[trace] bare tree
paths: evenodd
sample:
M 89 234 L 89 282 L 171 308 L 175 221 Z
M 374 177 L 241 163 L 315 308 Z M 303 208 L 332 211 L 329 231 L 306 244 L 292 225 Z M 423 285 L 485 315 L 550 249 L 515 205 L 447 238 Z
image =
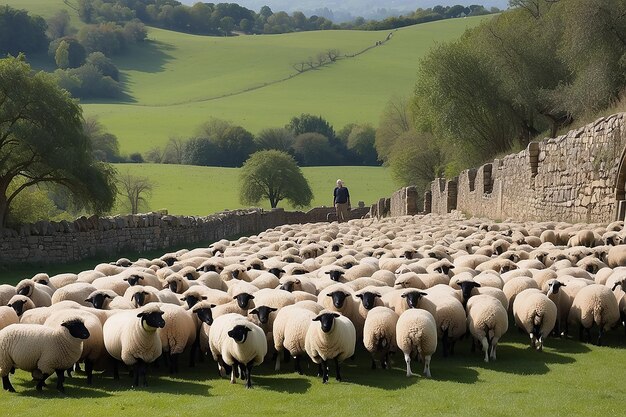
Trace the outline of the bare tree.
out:
M 137 214 L 140 208 L 147 206 L 147 199 L 151 196 L 154 186 L 152 182 L 149 178 L 136 176 L 127 171 L 126 173 L 118 177 L 119 186 L 118 188 L 118 192 L 123 198 L 127 199 L 127 203 L 130 209 L 131 214 Z
M 163 163 L 172 164 L 182 164 L 183 154 L 186 142 L 184 139 L 175 137 L 170 137 L 168 142 L 165 148 L 163 158 Z
M 301 73 L 305 71 L 306 69 L 306 65 L 308 65 L 304 62 L 299 62 L 291 65 L 298 73 Z
M 304 62 L 310 69 L 314 69 L 316 66 L 315 67 L 315 62 L 313 58 L 312 57 L 308 57 Z
M 326 53 L 321 52 L 317 54 L 316 59 L 316 63 L 319 68 L 327 63 L 327 58 Z
M 331 49 L 326 51 L 326 55 L 328 59 L 332 62 L 335 62 L 338 58 L 340 55 L 340 51 L 337 49 Z

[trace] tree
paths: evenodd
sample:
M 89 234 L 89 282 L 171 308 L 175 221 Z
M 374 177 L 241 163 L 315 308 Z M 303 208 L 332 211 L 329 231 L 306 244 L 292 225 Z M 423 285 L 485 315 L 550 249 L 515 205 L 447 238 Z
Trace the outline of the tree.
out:
M 81 108 L 65 91 L 60 89 L 51 75 L 41 72 L 33 74 L 29 65 L 21 57 L 0 59 L 0 226 L 5 226 L 11 205 L 16 196 L 29 187 L 36 184 L 47 184 L 68 189 L 77 205 L 101 213 L 110 209 L 113 205 L 116 189 L 114 178 L 115 170 L 109 165 L 98 161 L 94 158 L 89 140 L 83 130 Z M 10 188 L 15 181 L 23 181 L 18 187 Z
M 286 199 L 295 207 L 304 207 L 309 205 L 313 197 L 310 186 L 292 156 L 284 152 L 273 150 L 265 150 L 254 153 L 243 165 L 240 177 L 240 201 L 244 204 L 255 204 L 264 198 L 268 198 L 272 208 L 276 207 L 281 200 Z
M 318 133 L 303 133 L 295 138 L 293 146 L 293 150 L 299 162 L 305 166 L 318 166 L 333 165 L 338 160 L 337 155 L 331 146 L 327 137 Z
M 146 207 L 147 203 L 147 199 L 151 196 L 154 186 L 151 180 L 147 177 L 141 177 L 133 175 L 127 172 L 119 177 L 119 194 L 124 198 L 130 210 L 131 214 L 137 214 L 140 208 Z
M 257 149 L 262 150 L 274 149 L 286 152 L 289 152 L 294 142 L 294 138 L 293 134 L 290 130 L 283 128 L 269 128 L 261 131 L 255 138 L 255 142 Z
M 386 162 L 395 142 L 399 137 L 412 129 L 412 122 L 408 99 L 402 97 L 394 96 L 388 102 L 381 117 L 375 137 L 375 146 L 379 160 Z
M 53 40 L 67 36 L 72 34 L 74 30 L 70 24 L 70 16 L 67 10 L 61 10 L 46 20 L 47 24 L 47 29 L 46 33 L 49 38 Z
M 121 159 L 119 151 L 119 143 L 116 136 L 104 130 L 104 126 L 99 122 L 97 118 L 92 116 L 84 119 L 83 125 L 83 129 L 90 141 L 93 150 L 94 156 L 97 160 L 105 162 L 119 162 Z
M 404 186 L 411 185 L 416 185 L 421 193 L 426 190 L 434 179 L 443 175 L 445 166 L 445 156 L 442 150 L 431 135 L 427 133 L 419 133 L 415 131 L 411 131 L 404 134 L 398 138 L 391 151 L 389 160 L 392 176 L 397 182 Z
M 375 147 L 374 148 L 376 131 L 371 125 L 360 125 L 353 128 L 350 133 L 347 140 L 347 148 L 356 154 L 357 158 L 357 163 L 360 165 L 377 165 L 378 156 Z
M 59 45 L 56 51 L 55 56 L 55 62 L 58 68 L 64 69 L 69 67 L 69 45 L 66 41 L 62 41 Z
M 301 114 L 300 116 L 296 116 L 291 119 L 287 127 L 293 131 L 295 136 L 305 133 L 318 133 L 324 136 L 330 140 L 334 140 L 336 136 L 333 128 L 330 123 L 320 116 L 316 116 L 309 114 Z
M 235 22 L 233 18 L 229 16 L 227 16 L 220 19 L 220 28 L 224 33 L 226 35 L 230 35 L 232 31 L 235 27 Z
M 22 52 L 27 53 L 44 51 L 48 41 L 45 34 L 46 28 L 46 22 L 41 16 L 30 16 L 26 10 L 18 10 L 7 5 L 5 6 L 0 6 L 0 56 L 5 56 L 6 54 L 17 55 Z

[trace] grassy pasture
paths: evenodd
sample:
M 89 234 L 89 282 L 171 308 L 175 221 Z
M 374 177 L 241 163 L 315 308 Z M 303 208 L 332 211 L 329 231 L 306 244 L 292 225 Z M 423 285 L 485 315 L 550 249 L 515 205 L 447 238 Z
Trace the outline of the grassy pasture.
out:
M 539 353 L 528 348 L 527 337 L 510 328 L 498 350 L 498 360 L 487 364 L 482 361 L 482 355 L 469 353 L 469 341 L 458 343 L 455 357 L 445 359 L 436 354 L 431 363 L 432 380 L 421 377 L 406 378 L 403 359 L 396 354 L 393 369 L 385 371 L 369 369 L 370 363 L 366 352 L 358 352 L 356 361 L 347 361 L 342 368 L 343 383 L 336 382 L 332 365 L 329 384 L 325 385 L 315 375 L 316 367 L 304 367 L 305 375 L 300 376 L 292 372 L 292 364 L 283 364 L 283 370 L 274 373 L 273 364 L 266 362 L 253 371 L 253 390 L 246 390 L 239 380 L 236 386 L 217 376 L 216 366 L 210 359 L 192 369 L 186 367 L 186 361 L 181 362 L 181 373 L 173 377 L 168 375 L 165 366 L 149 371 L 148 388 L 130 389 L 132 379 L 121 371 L 121 382 L 115 382 L 108 373 L 95 376 L 93 385 L 88 387 L 82 374 L 66 379 L 66 395 L 59 394 L 54 387 L 55 377 L 48 379 L 49 387 L 37 393 L 28 373 L 18 370 L 11 380 L 18 393 L 0 392 L 0 399 L 6 412 L 12 416 L 28 416 L 44 414 L 52 417 L 70 415 L 91 416 L 114 415 L 165 415 L 186 416 L 206 414 L 219 415 L 377 416 L 389 415 L 474 416 L 478 415 L 517 416 L 529 413 L 548 416 L 595 416 L 622 415 L 626 356 L 623 329 L 612 334 L 611 347 L 598 347 L 571 340 L 548 339 L 544 352 Z M 412 371 L 421 373 L 422 365 L 414 362 Z
M 166 208 L 170 214 L 205 215 L 223 210 L 240 208 L 238 193 L 239 187 L 239 168 L 231 168 L 152 164 L 115 164 L 116 169 L 121 173 L 128 171 L 133 175 L 149 177 L 156 185 L 149 202 L 148 210 L 157 210 Z M 332 191 L 338 178 L 343 179 L 351 194 L 351 201 L 355 207 L 359 201 L 364 201 L 366 205 L 370 205 L 382 197 L 390 196 L 397 188 L 392 181 L 389 169 L 382 167 L 304 167 L 302 170 L 314 193 L 314 199 L 310 206 L 332 205 Z M 294 209 L 284 200 L 278 206 L 289 210 Z M 262 201 L 258 206 L 270 209 L 268 201 Z M 127 212 L 121 207 L 117 207 L 116 212 Z

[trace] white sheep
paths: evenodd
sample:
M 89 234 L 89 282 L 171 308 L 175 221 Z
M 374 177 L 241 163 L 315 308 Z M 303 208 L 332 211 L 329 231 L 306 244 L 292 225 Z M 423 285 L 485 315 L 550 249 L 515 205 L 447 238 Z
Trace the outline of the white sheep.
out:
M 276 351 L 276 356 L 275 371 L 280 370 L 280 362 L 283 349 L 286 349 L 294 359 L 295 371 L 302 375 L 302 369 L 300 365 L 300 360 L 301 356 L 306 354 L 305 345 L 306 334 L 309 326 L 323 308 L 316 303 L 311 303 L 305 302 L 284 307 L 277 312 L 272 329 L 274 348 Z
M 12 324 L 19 323 L 19 318 L 16 312 L 12 307 L 8 306 L 0 306 L 0 330 Z
M 8 306 L 14 309 L 18 317 L 22 317 L 25 312 L 36 308 L 36 307 L 32 300 L 26 296 L 22 295 L 15 294 L 9 301 L 7 305 Z
M 419 309 L 409 309 L 402 313 L 397 321 L 396 330 L 396 343 L 399 349 L 403 352 L 406 365 L 406 373 L 407 377 L 414 376 L 411 367 L 411 359 L 417 357 L 419 360 L 424 362 L 424 375 L 429 378 L 431 377 L 430 366 L 431 358 L 436 350 L 437 344 L 437 331 L 435 319 L 431 313 L 425 310 Z
M 82 340 L 89 338 L 89 332 L 79 317 L 72 317 L 54 328 L 39 325 L 21 324 L 12 324 L 0 331 L 0 376 L 2 376 L 3 388 L 8 391 L 16 392 L 9 379 L 9 373 L 15 368 L 37 373 L 41 376 L 37 384 L 37 390 L 41 390 L 47 378 L 55 371 L 57 376 L 57 388 L 60 392 L 64 392 L 64 372 L 78 361 L 82 352 Z
M 1 284 L 0 287 L 0 306 L 6 306 L 9 302 L 11 298 L 17 294 L 16 291 L 15 287 L 12 286 L 7 284 Z
M 502 289 L 507 299 L 508 305 L 509 306 L 508 311 L 512 311 L 512 307 L 516 296 L 524 290 L 531 288 L 540 289 L 537 283 L 533 278 L 522 276 L 513 278 L 505 283 Z
M 468 301 L 466 305 L 468 326 L 469 330 L 473 337 L 481 343 L 485 354 L 484 361 L 489 363 L 489 359 L 496 360 L 496 350 L 498 341 L 508 329 L 508 319 L 507 312 L 500 301 L 489 295 L 477 295 L 471 297 Z
M 371 309 L 365 319 L 363 334 L 363 344 L 372 357 L 372 369 L 376 369 L 376 360 L 380 360 L 382 369 L 387 369 L 389 365 L 389 353 L 395 351 L 396 345 L 396 326 L 399 316 L 392 309 L 382 306 L 378 306 Z
M 342 381 L 339 364 L 354 354 L 356 343 L 356 332 L 355 327 L 351 321 L 347 318 L 338 313 L 327 310 L 322 310 L 313 320 L 307 331 L 305 341 L 305 350 L 313 362 L 319 365 L 319 369 L 318 376 L 321 376 L 323 383 L 328 383 L 328 361 L 333 360 L 335 364 L 336 374 L 336 381 Z
M 97 290 L 93 285 L 81 282 L 69 284 L 55 291 L 51 300 L 53 305 L 62 301 L 69 300 L 73 301 L 84 306 L 92 306 L 86 299 L 89 298 L 90 294 Z
M 94 308 L 105 310 L 128 309 L 134 309 L 135 305 L 130 301 L 111 290 L 96 290 L 90 294 L 86 299 Z
M 597 284 L 592 284 L 580 289 L 574 299 L 569 313 L 568 320 L 569 324 L 578 325 L 580 329 L 580 340 L 583 341 L 583 329 L 587 330 L 587 340 L 591 342 L 591 328 L 595 325 L 599 327 L 598 345 L 601 345 L 603 333 L 611 328 L 620 318 L 618 303 L 610 288 Z
M 192 311 L 186 310 L 182 307 L 177 305 L 165 303 L 157 303 L 158 307 L 163 313 L 163 319 L 166 325 L 158 331 L 160 337 L 163 350 L 168 360 L 170 374 L 178 373 L 178 357 L 187 347 L 191 347 L 196 340 L 197 332 L 196 326 Z
M 147 386 L 146 371 L 146 364 L 154 362 L 162 353 L 162 344 L 157 330 L 166 326 L 163 317 L 163 312 L 155 304 L 149 304 L 140 310 L 121 312 L 110 317 L 104 325 L 103 330 L 105 346 L 108 353 L 115 359 L 123 362 L 128 366 L 134 365 L 134 379 L 133 386 L 138 386 L 140 375 L 143 379 L 143 385 Z M 119 379 L 116 361 L 114 368 L 114 379 Z
M 517 326 L 523 329 L 529 334 L 531 342 L 531 347 L 541 351 L 543 347 L 544 337 L 547 337 L 555 325 L 557 317 L 557 305 L 538 289 L 531 288 L 523 291 L 516 296 L 513 306 L 513 315 Z
M 51 297 L 49 293 L 49 288 L 44 285 L 35 283 L 35 282 L 29 279 L 27 279 L 19 282 L 16 286 L 16 293 L 19 295 L 23 295 L 29 297 L 37 307 L 46 307 L 52 305 Z

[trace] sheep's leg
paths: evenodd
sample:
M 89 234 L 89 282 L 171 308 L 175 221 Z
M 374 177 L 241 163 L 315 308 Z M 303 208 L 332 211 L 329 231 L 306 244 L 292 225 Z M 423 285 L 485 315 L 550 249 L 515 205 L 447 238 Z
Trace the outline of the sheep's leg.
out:
M 15 392 L 15 390 L 11 383 L 8 375 L 2 377 L 3 387 L 3 389 L 9 392 Z
M 85 362 L 85 370 L 87 378 L 87 384 L 90 385 L 92 384 L 93 376 L 93 363 L 90 359 L 86 359 Z
M 491 342 L 491 354 L 490 356 L 491 360 L 496 360 L 496 353 L 497 343 L 499 339 L 498 337 L 494 336 Z
M 148 386 L 147 381 L 147 364 L 143 361 L 141 361 L 140 372 L 141 372 L 141 376 L 143 380 L 143 385 L 144 387 Z
M 317 377 L 322 377 L 323 375 L 323 367 L 321 362 L 319 363 L 318 364 L 318 370 Z
M 579 340 L 582 342 L 584 342 L 584 329 L 581 323 L 579 326 Z
M 454 354 L 454 349 L 456 341 L 454 340 L 450 340 L 450 348 L 449 352 L 450 356 L 453 356 Z
M 597 345 L 600 346 L 602 345 L 603 327 L 601 326 L 603 325 L 599 326 L 599 333 L 597 341 Z
M 36 387 L 37 391 L 41 391 L 45 385 L 45 381 L 49 376 L 49 374 L 44 373 L 43 372 L 42 377 L 38 382 Z
M 484 358 L 484 360 L 487 364 L 489 361 L 489 343 L 487 337 L 484 337 L 480 339 L 480 343 L 482 344 L 482 350 L 483 350 L 485 355 Z
M 74 365 L 66 370 L 63 371 L 66 372 L 68 377 L 70 378 L 72 377 L 72 373 Z
M 447 328 L 446 330 L 444 330 L 442 337 L 442 345 L 443 357 L 448 357 L 449 349 L 448 330 Z
M 376 364 L 375 360 L 372 357 L 371 364 L 371 368 L 372 370 L 376 370 L 377 367 Z
M 65 393 L 64 388 L 65 373 L 64 370 L 56 370 L 57 380 L 57 382 L 56 387 L 59 392 L 64 393 Z
M 114 380 L 118 380 L 120 379 L 119 375 L 118 362 L 117 360 L 113 359 L 113 376 Z
M 534 333 L 530 332 L 532 333 L 529 333 L 531 344 L 531 348 L 535 348 L 536 346 L 536 339 Z
M 139 360 L 135 363 L 133 371 L 133 387 L 138 387 L 139 383 L 139 370 L 140 362 Z
M 430 365 L 431 359 L 431 355 L 427 355 L 426 357 L 425 355 L 424 362 L 425 366 L 424 367 L 424 374 L 427 378 L 431 378 Z
M 338 381 L 342 381 L 342 379 L 340 373 L 340 366 L 339 362 L 337 358 L 334 359 L 334 360 L 336 371 L 336 380 Z
M 406 364 L 406 376 L 409 377 L 414 376 L 414 375 L 411 369 L 411 360 L 410 353 L 405 353 L 404 356 Z
M 300 360 L 300 356 L 294 356 L 294 366 L 295 370 L 299 375 L 303 375 L 303 372 L 301 366 Z
M 236 365 L 233 365 L 231 369 L 231 374 L 230 383 L 232 384 L 236 384 L 236 380 L 237 378 L 235 374 L 236 372 Z
M 281 365 L 280 356 L 281 352 L 275 352 L 273 355 L 273 359 L 275 362 L 275 371 L 280 371 L 280 363 Z
M 80 364 L 81 363 L 77 362 L 74 367 L 74 371 L 77 372 L 81 372 L 81 369 Z
M 251 372 L 253 367 L 253 363 L 252 361 L 247 364 L 246 371 L 247 378 L 246 379 L 246 388 L 248 389 L 252 388 L 251 376 Z
M 322 380 L 324 384 L 328 382 L 329 377 L 328 376 L 328 365 L 326 361 L 322 360 L 322 368 L 323 372 L 322 376 Z
M 587 342 L 590 343 L 592 342 L 591 331 L 591 327 L 587 329 L 586 330 Z
M 536 349 L 541 352 L 543 348 L 543 335 L 540 335 L 537 340 Z

